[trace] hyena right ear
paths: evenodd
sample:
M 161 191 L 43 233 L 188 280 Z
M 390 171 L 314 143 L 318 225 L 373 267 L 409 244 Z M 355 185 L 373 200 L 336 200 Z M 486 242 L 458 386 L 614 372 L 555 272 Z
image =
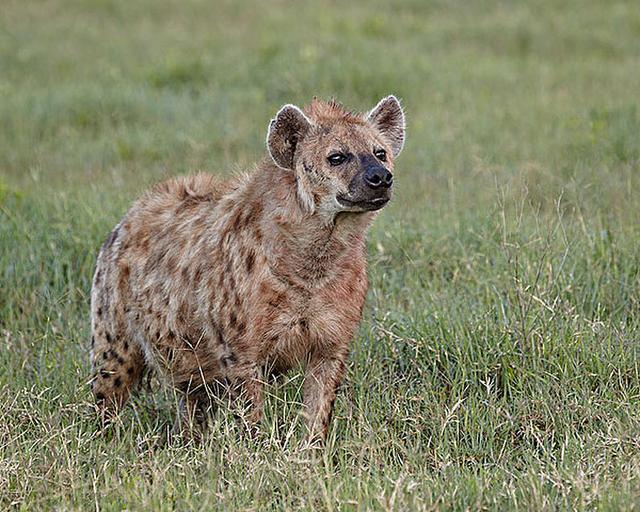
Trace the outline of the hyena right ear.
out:
M 267 138 L 267 147 L 270 154 L 276 164 L 281 167 L 287 169 L 292 169 L 295 151 L 299 142 L 311 128 L 311 122 L 299 108 L 294 105 L 288 104 L 280 109 L 275 118 L 271 120 L 269 127 Z

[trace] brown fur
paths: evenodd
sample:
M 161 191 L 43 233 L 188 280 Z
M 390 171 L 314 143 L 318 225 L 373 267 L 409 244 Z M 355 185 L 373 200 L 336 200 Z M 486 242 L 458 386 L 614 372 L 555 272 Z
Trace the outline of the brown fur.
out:
M 249 422 L 256 423 L 261 419 L 264 372 L 282 372 L 301 364 L 307 365 L 304 391 L 305 409 L 311 436 L 325 437 L 337 388 L 343 376 L 350 343 L 359 324 L 367 287 L 364 233 L 376 214 L 366 209 L 340 207 L 336 195 L 362 196 L 357 175 L 375 147 L 388 150 L 387 168 L 392 171 L 395 141 L 389 139 L 384 126 L 376 125 L 377 111 L 367 117 L 345 111 L 338 103 L 314 100 L 303 112 L 286 106 L 272 123 L 268 147 L 275 162 L 266 158 L 252 174 L 223 183 L 205 174 L 172 179 L 158 185 L 137 201 L 108 237 L 98 257 L 92 292 L 92 363 L 95 373 L 92 392 L 106 414 L 121 406 L 149 366 L 186 395 L 178 426 L 198 415 L 212 390 L 226 388 L 249 399 Z M 334 148 L 355 155 L 352 162 L 335 168 L 326 163 L 327 152 Z

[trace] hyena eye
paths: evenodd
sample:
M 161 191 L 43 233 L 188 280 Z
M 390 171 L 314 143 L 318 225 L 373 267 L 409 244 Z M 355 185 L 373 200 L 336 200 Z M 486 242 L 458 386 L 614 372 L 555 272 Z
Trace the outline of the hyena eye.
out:
M 383 149 L 377 149 L 375 150 L 374 151 L 374 156 L 383 162 L 386 162 L 387 158 L 387 154 L 385 150 Z
M 333 153 L 326 158 L 329 162 L 331 166 L 336 166 L 340 165 L 346 161 L 347 159 L 346 155 L 345 155 L 341 153 Z

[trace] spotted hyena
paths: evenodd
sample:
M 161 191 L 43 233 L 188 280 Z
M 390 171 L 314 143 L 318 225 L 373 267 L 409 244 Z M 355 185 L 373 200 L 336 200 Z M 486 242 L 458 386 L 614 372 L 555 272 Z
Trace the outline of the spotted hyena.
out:
M 312 438 L 326 437 L 336 392 L 344 371 L 350 343 L 360 322 L 367 289 L 365 234 L 376 214 L 391 198 L 394 161 L 404 144 L 404 114 L 396 97 L 388 96 L 366 114 L 349 113 L 339 103 L 314 100 L 302 110 L 292 105 L 283 106 L 269 125 L 267 140 L 268 155 L 249 175 L 223 182 L 204 174 L 173 179 L 157 185 L 136 201 L 105 241 L 98 256 L 91 297 L 93 393 L 102 414 L 109 415 L 124 404 L 131 390 L 139 383 L 146 368 L 153 369 L 184 396 L 176 426 L 179 430 L 203 415 L 218 392 L 247 405 L 246 422 L 255 426 L 262 416 L 264 379 L 271 373 L 281 373 L 299 365 L 305 365 L 304 412 Z

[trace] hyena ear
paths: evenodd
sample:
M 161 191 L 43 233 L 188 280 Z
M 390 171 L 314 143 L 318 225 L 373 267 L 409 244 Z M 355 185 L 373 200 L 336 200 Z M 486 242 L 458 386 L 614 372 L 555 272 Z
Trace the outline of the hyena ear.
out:
M 276 164 L 281 167 L 287 169 L 292 169 L 294 156 L 297 147 L 299 142 L 311 128 L 311 122 L 299 108 L 294 105 L 288 104 L 281 108 L 274 119 L 270 122 L 267 138 L 267 147 L 270 154 Z
M 368 114 L 367 118 L 380 132 L 390 145 L 394 156 L 397 156 L 403 148 L 405 136 L 405 119 L 403 110 L 398 99 L 394 95 L 389 95 L 381 100 Z

